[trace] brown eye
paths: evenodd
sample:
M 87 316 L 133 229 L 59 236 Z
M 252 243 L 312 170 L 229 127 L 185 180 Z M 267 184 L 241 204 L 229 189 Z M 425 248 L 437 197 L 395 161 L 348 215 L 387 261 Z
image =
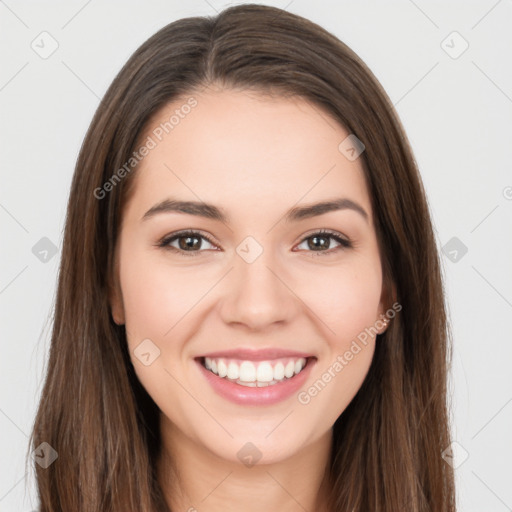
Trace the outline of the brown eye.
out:
M 327 231 L 320 231 L 305 238 L 300 244 L 307 243 L 307 249 L 311 252 L 324 253 L 328 252 L 329 254 L 340 248 L 349 248 L 353 246 L 350 241 L 341 237 L 339 233 Z M 333 240 L 340 245 L 336 248 L 330 251 L 332 241 Z
M 194 256 L 202 251 L 199 249 L 203 248 L 203 241 L 205 241 L 209 244 L 213 245 L 209 238 L 199 232 L 189 231 L 184 232 L 180 232 L 164 238 L 158 245 L 160 247 L 176 251 L 183 255 L 189 256 Z M 178 241 L 177 246 L 170 245 L 176 241 Z

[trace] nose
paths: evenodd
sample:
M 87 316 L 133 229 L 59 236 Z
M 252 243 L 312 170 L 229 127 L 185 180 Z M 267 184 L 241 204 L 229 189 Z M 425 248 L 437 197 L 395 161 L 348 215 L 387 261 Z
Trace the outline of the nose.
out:
M 221 309 L 221 316 L 226 324 L 241 324 L 252 330 L 263 330 L 277 323 L 287 323 L 297 314 L 300 307 L 300 301 L 293 291 L 289 283 L 290 279 L 276 258 L 271 258 L 271 251 L 265 251 L 254 261 L 249 263 L 241 257 L 235 257 L 234 267 L 226 278 L 223 302 Z

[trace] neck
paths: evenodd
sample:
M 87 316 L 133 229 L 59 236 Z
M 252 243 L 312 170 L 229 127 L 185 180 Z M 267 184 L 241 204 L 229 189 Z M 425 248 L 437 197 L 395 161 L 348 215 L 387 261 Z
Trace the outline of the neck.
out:
M 162 448 L 158 464 L 158 479 L 171 512 L 240 512 L 254 512 L 264 510 L 278 510 L 282 512 L 301 512 L 307 511 L 327 512 L 328 495 L 330 491 L 329 472 L 329 464 L 332 445 L 332 430 L 310 444 L 302 448 L 291 457 L 271 464 L 257 464 L 248 468 L 242 463 L 224 459 L 186 436 L 176 428 L 162 414 L 161 423 Z

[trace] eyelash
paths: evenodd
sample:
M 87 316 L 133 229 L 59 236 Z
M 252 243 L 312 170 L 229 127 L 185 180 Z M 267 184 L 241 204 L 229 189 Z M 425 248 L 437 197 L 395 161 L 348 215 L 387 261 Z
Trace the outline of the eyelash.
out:
M 183 251 L 182 249 L 178 249 L 169 245 L 174 240 L 185 237 L 192 237 L 203 238 L 211 244 L 216 245 L 208 236 L 197 231 L 182 231 L 165 237 L 157 243 L 157 247 L 176 252 L 185 257 L 196 256 L 203 252 L 202 250 L 194 251 Z M 331 238 L 340 243 L 340 247 L 334 249 L 323 251 L 307 251 L 312 253 L 316 256 L 322 256 L 331 254 L 338 249 L 348 249 L 353 247 L 352 242 L 340 236 L 340 234 L 334 231 L 326 230 L 320 230 L 317 232 L 313 233 L 301 240 L 300 244 L 309 239 L 319 235 L 321 236 L 330 235 L 325 238 Z

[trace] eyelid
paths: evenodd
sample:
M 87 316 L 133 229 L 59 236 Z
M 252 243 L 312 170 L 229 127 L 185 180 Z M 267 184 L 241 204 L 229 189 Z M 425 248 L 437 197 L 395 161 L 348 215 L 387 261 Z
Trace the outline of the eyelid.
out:
M 300 243 L 307 239 L 313 236 L 318 234 L 325 235 L 330 235 L 334 237 L 338 237 L 343 239 L 345 241 L 349 242 L 351 241 L 349 237 L 338 231 L 326 228 L 316 228 L 318 229 L 313 229 L 303 234 L 299 240 Z

